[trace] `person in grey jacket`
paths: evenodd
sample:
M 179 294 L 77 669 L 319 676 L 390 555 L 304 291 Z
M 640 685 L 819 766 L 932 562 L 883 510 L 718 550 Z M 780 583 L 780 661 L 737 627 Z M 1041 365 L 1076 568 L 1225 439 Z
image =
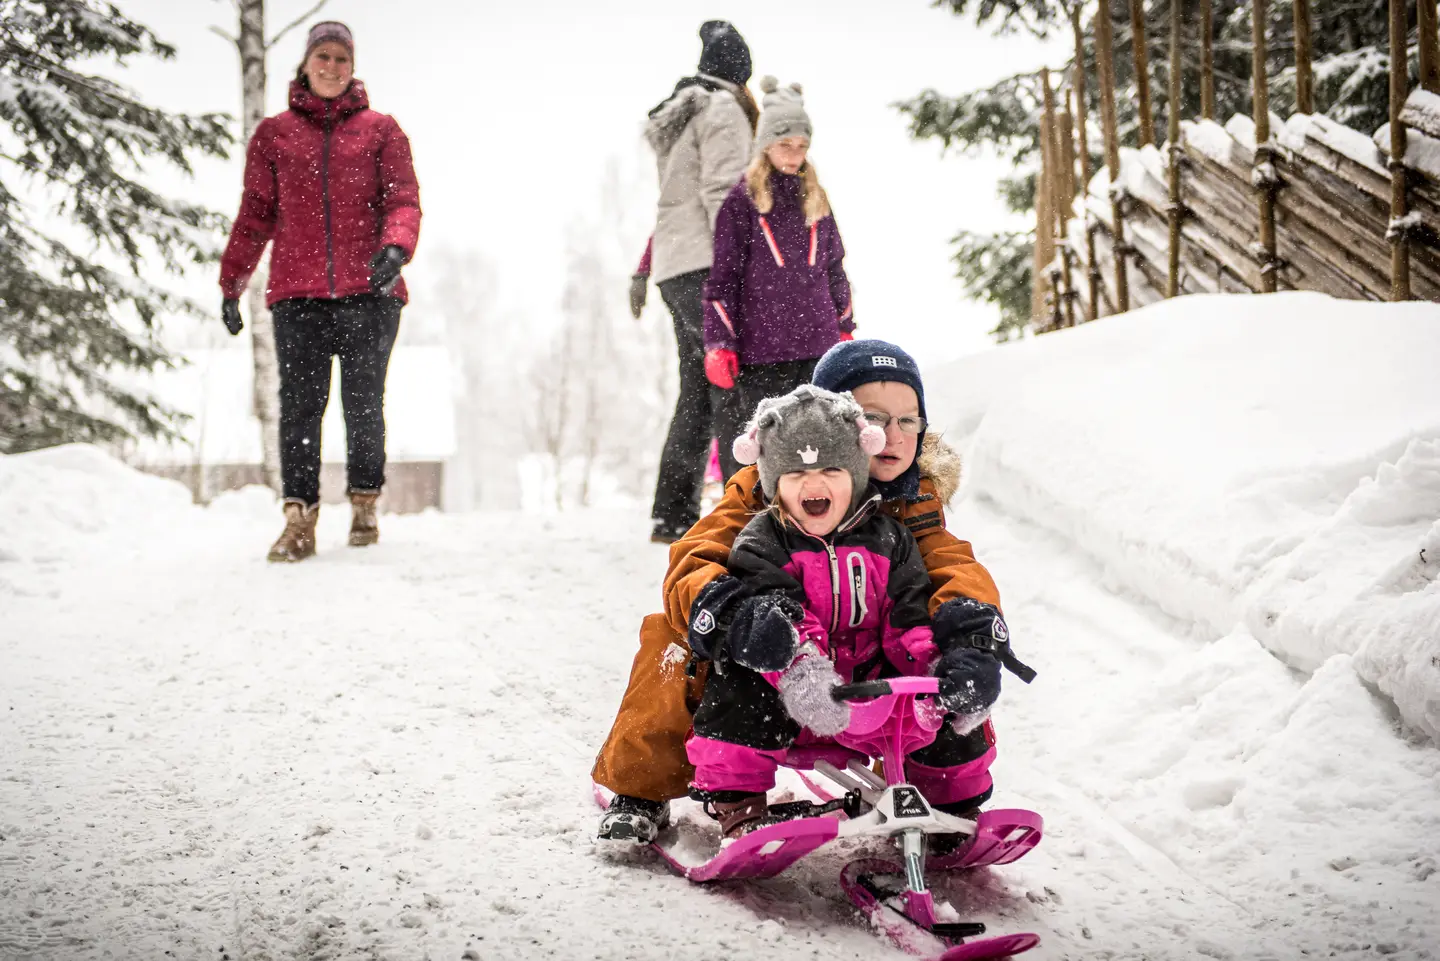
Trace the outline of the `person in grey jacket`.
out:
M 678 539 L 698 520 L 703 476 L 711 437 L 719 437 L 723 471 L 727 477 L 739 469 L 729 451 L 744 419 L 729 394 L 708 383 L 704 370 L 702 289 L 711 265 L 713 232 L 722 203 L 740 178 L 748 162 L 758 108 L 745 86 L 751 75 L 751 53 L 738 31 L 726 21 L 708 21 L 699 29 L 703 45 L 697 75 L 680 80 L 669 97 L 650 111 L 644 134 L 656 155 L 660 189 L 655 231 L 631 288 L 632 312 L 643 308 L 646 279 L 655 281 L 673 319 L 678 349 L 679 393 L 660 464 L 652 510 L 652 540 L 666 544 Z

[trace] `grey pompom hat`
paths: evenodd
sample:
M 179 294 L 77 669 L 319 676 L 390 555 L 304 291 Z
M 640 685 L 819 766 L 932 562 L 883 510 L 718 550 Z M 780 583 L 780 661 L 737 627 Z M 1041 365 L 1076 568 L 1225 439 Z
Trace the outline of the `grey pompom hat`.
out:
M 863 410 L 849 392 L 834 393 L 806 383 L 785 396 L 762 399 L 745 433 L 734 441 L 733 452 L 737 461 L 743 464 L 755 463 L 759 470 L 762 489 L 767 499 L 774 501 L 780 476 L 792 472 L 832 468 L 845 469 L 852 477 L 852 509 L 861 502 L 869 485 L 869 459 L 884 449 L 886 440 L 884 431 L 865 422 Z
M 803 137 L 809 141 L 812 137 L 813 128 L 810 118 L 804 109 L 803 88 L 798 82 L 781 88 L 775 77 L 766 75 L 760 83 L 763 94 L 761 113 L 757 125 L 754 149 L 757 155 L 778 141 L 790 137 Z

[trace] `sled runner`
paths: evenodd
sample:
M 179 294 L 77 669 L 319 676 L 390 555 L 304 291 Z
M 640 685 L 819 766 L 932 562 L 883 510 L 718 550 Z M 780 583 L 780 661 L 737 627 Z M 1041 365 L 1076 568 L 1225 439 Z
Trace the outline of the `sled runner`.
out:
M 650 845 L 678 874 L 696 883 L 774 876 L 837 837 L 883 836 L 896 842 L 902 861 L 868 858 L 847 863 L 841 874 L 841 888 L 871 924 L 901 949 L 930 961 L 980 961 L 1010 957 L 1036 947 L 1040 937 L 1031 933 L 984 937 L 986 925 L 959 921 L 950 906 L 936 903 L 925 882 L 927 834 L 968 835 L 952 853 L 929 859 L 929 867 L 950 870 L 1011 863 L 1028 853 L 1041 839 L 1044 820 L 1034 812 L 1016 809 L 989 811 L 972 822 L 932 808 L 918 789 L 903 780 L 905 756 L 932 741 L 944 720 L 944 711 L 930 697 L 938 692 L 938 678 L 906 677 L 837 686 L 834 697 L 851 703 L 851 725 L 836 738 L 841 747 L 792 748 L 783 763 L 796 769 L 821 803 L 802 801 L 770 805 L 770 814 L 783 819 L 723 843 L 717 853 L 699 863 L 689 863 L 662 839 Z M 874 773 L 864 763 L 871 757 L 884 758 L 885 779 Z M 604 808 L 609 795 L 596 785 L 594 798 Z M 836 784 L 839 794 L 807 772 L 814 771 Z

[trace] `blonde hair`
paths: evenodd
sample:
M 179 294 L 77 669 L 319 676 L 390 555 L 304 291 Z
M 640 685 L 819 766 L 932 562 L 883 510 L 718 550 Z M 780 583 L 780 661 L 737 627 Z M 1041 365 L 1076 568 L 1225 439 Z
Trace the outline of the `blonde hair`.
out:
M 758 151 L 744 174 L 749 194 L 758 211 L 763 215 L 771 212 L 774 202 L 770 186 L 770 174 L 776 170 L 765 151 Z M 828 196 L 819 182 L 817 173 L 813 164 L 807 160 L 800 170 L 802 205 L 808 225 L 813 225 L 831 214 Z

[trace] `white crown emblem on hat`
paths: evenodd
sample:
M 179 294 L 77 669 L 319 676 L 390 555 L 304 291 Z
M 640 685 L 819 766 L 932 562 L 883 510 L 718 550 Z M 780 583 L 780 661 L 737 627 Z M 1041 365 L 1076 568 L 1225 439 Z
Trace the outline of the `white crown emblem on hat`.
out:
M 812 446 L 808 445 L 805 449 L 797 452 L 801 459 L 803 464 L 810 465 L 816 464 L 818 460 L 820 452 Z

